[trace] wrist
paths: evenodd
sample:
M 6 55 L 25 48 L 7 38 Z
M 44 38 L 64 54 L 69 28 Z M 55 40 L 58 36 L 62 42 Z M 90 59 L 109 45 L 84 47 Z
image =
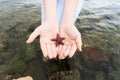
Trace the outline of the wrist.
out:
M 46 24 L 54 25 L 58 25 L 57 22 L 58 21 L 46 20 L 43 22 Z
M 75 27 L 73 23 L 66 22 L 68 23 L 63 23 L 62 22 L 61 27 Z
M 45 25 L 46 27 L 46 25 L 54 29 L 58 28 L 58 24 L 56 22 L 50 21 L 46 21 L 42 24 Z
M 51 19 L 48 18 L 44 20 L 46 21 L 44 22 L 48 23 L 57 24 L 57 19 L 55 19 L 49 18 Z
M 62 20 L 62 21 L 61 25 L 74 25 L 74 19 L 66 19 Z

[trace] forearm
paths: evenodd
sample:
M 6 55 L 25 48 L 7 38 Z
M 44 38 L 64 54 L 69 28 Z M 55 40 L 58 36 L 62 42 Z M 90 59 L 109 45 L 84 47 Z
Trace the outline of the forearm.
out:
M 64 11 L 62 21 L 61 25 L 62 24 L 66 24 L 71 23 L 69 24 L 74 24 L 75 17 L 75 13 L 77 6 L 78 0 L 63 0 L 65 1 L 64 4 Z
M 55 23 L 56 22 L 57 24 L 57 20 L 56 7 L 56 0 L 44 0 L 44 6 L 45 12 L 44 10 L 45 16 L 45 21 L 48 22 L 54 22 Z

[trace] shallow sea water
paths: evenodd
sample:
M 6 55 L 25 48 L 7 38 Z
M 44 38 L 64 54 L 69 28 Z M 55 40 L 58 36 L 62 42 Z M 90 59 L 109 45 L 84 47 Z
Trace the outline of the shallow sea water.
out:
M 29 75 L 29 76 L 33 77 L 34 80 L 120 80 L 120 1 L 118 0 L 98 0 L 100 1 L 94 0 L 85 0 L 85 2 L 82 10 L 75 25 L 78 28 L 82 35 L 83 45 L 83 51 L 81 52 L 76 51 L 76 52 L 73 58 L 69 59 L 70 58 L 63 59 L 65 60 L 60 60 L 56 58 L 55 60 L 51 60 L 44 58 L 38 44 L 38 38 L 33 44 L 29 45 L 25 44 L 25 40 L 27 39 L 29 35 L 35 28 L 35 27 L 39 26 L 41 22 L 40 17 L 41 16 L 40 9 L 40 0 L 0 0 L 0 70 L 0 80 L 11 80 L 20 77 Z

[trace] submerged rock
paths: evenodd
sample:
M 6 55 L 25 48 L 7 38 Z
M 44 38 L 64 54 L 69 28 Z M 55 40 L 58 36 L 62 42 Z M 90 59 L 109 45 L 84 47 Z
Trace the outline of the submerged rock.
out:
M 105 53 L 102 51 L 98 49 L 90 47 L 87 47 L 83 48 L 83 50 L 81 56 L 82 54 L 82 62 L 80 63 L 84 62 L 84 64 L 82 64 L 91 69 L 97 69 L 95 70 L 99 69 L 97 70 L 102 69 L 107 69 L 110 65 L 109 64 L 109 60 Z
M 80 75 L 79 71 L 70 70 L 68 71 L 64 71 L 56 72 L 52 74 L 51 75 L 50 77 L 49 75 L 49 80 L 80 80 Z
M 90 47 L 87 47 L 83 48 L 82 54 L 84 58 L 90 60 L 90 61 L 99 62 L 109 62 L 109 60 L 104 52 L 98 49 Z
M 31 76 L 25 76 L 27 77 L 23 77 L 16 79 L 12 79 L 15 80 L 33 80 Z

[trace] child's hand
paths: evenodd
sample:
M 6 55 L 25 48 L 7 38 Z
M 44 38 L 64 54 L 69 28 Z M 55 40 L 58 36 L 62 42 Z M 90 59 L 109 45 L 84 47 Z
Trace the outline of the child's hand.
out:
M 31 32 L 31 34 L 26 42 L 27 43 L 32 43 L 38 35 L 39 37 L 40 35 L 40 43 L 41 47 L 44 57 L 49 57 L 51 59 L 56 57 L 57 55 L 57 48 L 54 43 L 55 42 L 51 41 L 51 39 L 56 38 L 57 33 L 59 33 L 58 25 L 57 24 L 49 23 L 45 23 L 41 25 L 36 28 L 32 34 Z
M 63 41 L 64 43 L 64 45 L 60 45 L 59 48 L 59 57 L 61 58 L 65 58 L 67 56 L 72 57 L 74 54 L 77 48 L 78 48 L 79 51 L 83 50 L 82 49 L 82 44 L 81 35 L 77 29 L 74 25 L 63 25 L 61 26 L 60 27 L 60 35 L 61 37 L 65 37 L 65 40 Z

